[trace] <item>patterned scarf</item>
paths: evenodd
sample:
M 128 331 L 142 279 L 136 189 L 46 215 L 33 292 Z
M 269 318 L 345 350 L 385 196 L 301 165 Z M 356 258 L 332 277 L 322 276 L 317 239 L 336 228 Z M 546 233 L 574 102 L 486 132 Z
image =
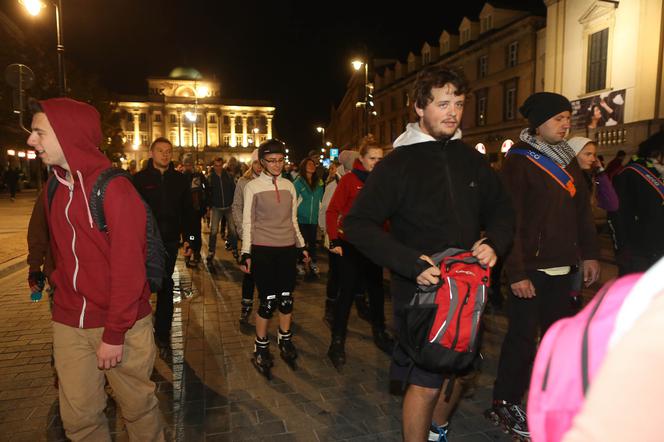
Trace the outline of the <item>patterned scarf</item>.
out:
M 564 140 L 557 144 L 551 145 L 537 139 L 532 135 L 528 133 L 528 129 L 523 129 L 520 135 L 520 139 L 536 150 L 542 153 L 564 168 L 576 157 L 574 150 L 569 146 L 565 140 Z

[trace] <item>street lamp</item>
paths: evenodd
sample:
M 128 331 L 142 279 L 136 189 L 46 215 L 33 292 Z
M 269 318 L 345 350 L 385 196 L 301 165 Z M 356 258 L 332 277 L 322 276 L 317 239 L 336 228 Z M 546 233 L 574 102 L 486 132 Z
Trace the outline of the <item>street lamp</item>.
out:
M 325 143 L 325 128 L 320 126 L 316 128 L 317 132 L 321 133 L 321 140 L 323 146 Z
M 254 144 L 257 148 L 259 144 L 258 141 L 258 137 L 259 129 L 258 127 L 254 127 L 252 130 L 252 131 L 254 134 Z
M 359 71 L 364 66 L 364 99 L 363 103 L 364 109 L 364 130 L 366 136 L 369 132 L 369 93 L 368 70 L 368 62 L 364 62 L 360 60 L 353 60 L 351 63 L 355 71 Z
M 51 4 L 55 7 L 56 24 L 57 46 L 56 46 L 58 62 L 58 81 L 60 96 L 66 96 L 67 92 L 66 75 L 64 56 L 64 46 L 62 26 L 62 0 L 51 0 Z M 40 0 L 19 0 L 19 2 L 27 11 L 31 16 L 36 16 L 47 6 Z

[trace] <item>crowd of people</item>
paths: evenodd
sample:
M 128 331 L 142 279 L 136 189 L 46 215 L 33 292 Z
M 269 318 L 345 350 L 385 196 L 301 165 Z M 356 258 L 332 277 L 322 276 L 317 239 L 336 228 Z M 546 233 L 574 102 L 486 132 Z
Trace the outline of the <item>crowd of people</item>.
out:
M 404 385 L 402 428 L 404 441 L 446 441 L 452 415 L 476 366 L 442 372 L 415 363 L 401 343 L 400 334 L 413 327 L 403 314 L 416 292 L 445 284 L 433 255 L 451 248 L 466 250 L 480 266 L 502 269 L 506 286 L 507 333 L 502 344 L 493 395 L 486 417 L 522 441 L 531 437 L 523 404 L 539 339 L 558 320 L 573 315 L 583 287 L 591 287 L 600 277 L 598 234 L 592 216 L 593 205 L 606 210 L 620 275 L 646 271 L 664 255 L 664 131 L 640 143 L 637 153 L 623 166 L 624 152 L 604 169 L 593 140 L 576 136 L 568 140 L 572 108 L 566 96 L 545 92 L 530 95 L 519 110 L 528 122 L 497 172 L 484 156 L 464 142 L 460 127 L 469 86 L 463 75 L 444 67 L 422 69 L 415 81 L 412 98 L 417 117 L 394 142 L 390 155 L 369 135 L 354 149 L 343 150 L 327 171 L 319 163 L 318 152 L 312 152 L 297 166 L 286 165 L 285 144 L 275 139 L 264 141 L 252 154 L 249 164 L 216 158 L 208 171 L 187 156 L 174 163 L 172 142 L 160 137 L 151 144 L 149 161 L 129 179 L 111 180 L 104 188 L 102 207 L 106 225 L 98 229 L 97 209 L 87 200 L 110 163 L 97 148 L 101 139 L 98 114 L 90 105 L 63 98 L 32 102 L 32 131 L 28 142 L 53 172 L 33 211 L 29 235 L 30 286 L 36 290 L 44 274 L 55 291 L 53 307 L 54 359 L 59 381 L 61 417 L 70 440 L 108 440 L 108 430 L 103 414 L 106 377 L 125 418 L 130 440 L 164 440 L 163 424 L 150 376 L 157 351 L 168 351 L 173 315 L 173 269 L 181 249 L 188 266 L 214 265 L 219 235 L 244 274 L 238 307 L 240 327 L 254 327 L 253 365 L 269 379 L 275 361 L 270 351 L 269 321 L 278 310 L 277 347 L 283 361 L 296 371 L 298 352 L 291 325 L 298 277 L 321 278 L 320 237 L 329 257 L 324 320 L 331 330 L 327 358 L 341 372 L 346 362 L 345 342 L 352 305 L 370 322 L 375 346 L 391 356 L 390 378 Z M 155 238 L 145 226 L 155 219 L 166 256 L 157 271 L 148 258 Z M 388 270 L 394 322 L 393 333 L 387 331 L 385 314 L 384 269 Z M 162 276 L 153 320 L 149 279 L 156 271 Z M 201 226 L 210 223 L 205 263 Z

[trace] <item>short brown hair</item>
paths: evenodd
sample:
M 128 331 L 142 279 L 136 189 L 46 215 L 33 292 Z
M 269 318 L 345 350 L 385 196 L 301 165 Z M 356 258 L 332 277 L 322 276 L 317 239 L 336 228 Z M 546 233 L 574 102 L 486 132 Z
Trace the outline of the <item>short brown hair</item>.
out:
M 370 149 L 378 149 L 383 150 L 382 146 L 377 142 L 372 134 L 369 134 L 363 138 L 360 143 L 359 152 L 360 156 L 363 157 L 367 155 Z
M 455 95 L 464 95 L 468 92 L 469 88 L 468 82 L 462 73 L 447 67 L 437 66 L 433 66 L 421 70 L 416 77 L 412 92 L 413 101 L 416 107 L 423 109 L 433 100 L 432 88 L 440 88 L 447 84 L 451 84 L 456 88 Z
M 214 158 L 213 163 L 215 162 L 219 162 L 223 165 L 225 162 L 223 158 L 221 157 L 216 157 L 218 158 Z
M 150 147 L 150 151 L 152 151 L 157 143 L 166 143 L 170 145 L 172 149 L 173 146 L 172 142 L 168 139 L 164 137 L 157 137 L 152 143 Z

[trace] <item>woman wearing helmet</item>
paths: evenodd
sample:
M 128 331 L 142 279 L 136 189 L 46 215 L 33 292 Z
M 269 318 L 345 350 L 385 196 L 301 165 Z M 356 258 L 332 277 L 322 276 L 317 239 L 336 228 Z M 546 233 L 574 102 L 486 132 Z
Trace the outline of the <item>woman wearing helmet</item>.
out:
M 279 310 L 278 346 L 282 357 L 292 368 L 296 368 L 295 363 L 297 352 L 292 342 L 291 323 L 297 259 L 301 253 L 308 262 L 308 255 L 304 248 L 305 243 L 298 227 L 297 214 L 297 196 L 293 184 L 281 176 L 285 160 L 285 148 L 282 142 L 273 139 L 266 141 L 259 146 L 258 156 L 264 171 L 259 176 L 245 185 L 242 227 L 242 249 L 241 264 L 243 272 L 252 272 L 259 294 L 260 304 L 256 317 L 256 336 L 253 362 L 257 369 L 269 379 L 271 378 L 270 369 L 272 365 L 267 334 L 268 322 L 275 310 Z

